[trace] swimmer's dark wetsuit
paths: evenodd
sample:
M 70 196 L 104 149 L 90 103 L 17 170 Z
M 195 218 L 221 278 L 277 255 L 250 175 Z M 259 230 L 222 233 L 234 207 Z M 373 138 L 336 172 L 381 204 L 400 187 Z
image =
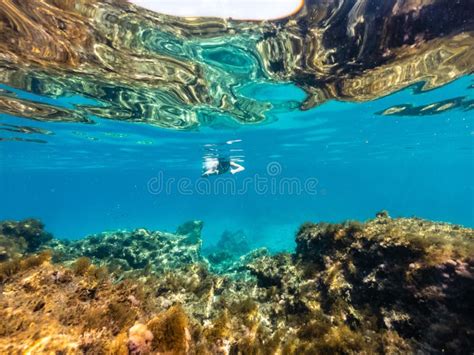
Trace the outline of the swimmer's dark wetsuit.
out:
M 217 168 L 219 176 L 221 174 L 223 174 L 230 170 L 230 160 L 226 158 L 218 158 L 218 163 L 219 161 Z

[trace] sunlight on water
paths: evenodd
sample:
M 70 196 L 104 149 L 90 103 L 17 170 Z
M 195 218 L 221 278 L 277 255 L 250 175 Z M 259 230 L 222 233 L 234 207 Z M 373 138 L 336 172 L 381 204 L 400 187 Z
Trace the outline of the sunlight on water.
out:
M 288 16 L 298 11 L 303 4 L 302 0 L 281 0 L 277 1 L 267 0 L 220 0 L 216 1 L 202 0 L 182 0 L 178 2 L 170 0 L 157 2 L 152 0 L 130 0 L 130 2 L 145 8 L 156 12 L 175 16 L 192 17 L 220 17 L 224 18 L 261 20 L 281 18 Z

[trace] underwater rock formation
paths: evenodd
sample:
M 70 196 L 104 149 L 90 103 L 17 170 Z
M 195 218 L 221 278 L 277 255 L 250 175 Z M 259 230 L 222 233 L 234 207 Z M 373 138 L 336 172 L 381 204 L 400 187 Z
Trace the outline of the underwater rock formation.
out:
M 365 224 L 351 222 L 338 225 L 330 224 L 305 224 L 298 233 L 296 255 L 303 264 L 311 265 L 313 271 L 319 270 L 318 277 L 323 309 L 329 310 L 341 307 L 344 302 L 346 322 L 360 325 L 364 318 L 363 314 L 369 314 L 374 322 L 388 331 L 396 331 L 403 339 L 409 339 L 425 351 L 463 352 L 463 349 L 472 349 L 474 302 L 468 299 L 474 290 L 474 231 L 456 226 L 429 222 L 419 219 L 391 219 L 382 214 L 378 218 Z
M 69 242 L 56 240 L 43 247 L 55 250 L 55 260 L 70 261 L 82 256 L 88 257 L 94 262 L 107 265 L 112 270 L 126 271 L 146 268 L 151 272 L 161 273 L 167 270 L 177 269 L 183 266 L 204 261 L 200 253 L 201 244 L 200 233 L 202 222 L 192 222 L 194 226 L 198 226 L 197 231 L 194 227 L 193 231 L 186 230 L 191 234 L 185 234 L 183 229 L 188 226 L 178 228 L 179 234 L 174 234 L 157 231 L 150 231 L 142 228 L 131 231 L 123 231 L 105 232 L 97 235 L 93 235 L 80 240 Z
M 0 315 L 0 352 L 49 352 L 98 354 L 105 353 L 128 354 L 269 354 L 438 353 L 471 354 L 474 347 L 474 229 L 413 218 L 391 218 L 384 211 L 368 222 L 320 223 L 304 223 L 296 235 L 296 252 L 272 255 L 262 250 L 253 251 L 239 258 L 231 272 L 216 274 L 194 244 L 185 244 L 183 236 L 155 231 L 113 232 L 86 238 L 69 244 L 56 240 L 45 243 L 52 250 L 48 253 L 23 255 L 18 261 L 20 267 L 1 276 Z M 127 268 L 114 268 L 120 247 L 141 257 L 125 258 Z M 100 244 L 110 250 L 110 254 L 98 252 Z M 183 259 L 184 245 L 190 248 L 189 256 Z M 4 270 L 10 261 L 0 262 L 0 270 Z M 151 263 L 141 262 L 148 257 Z
M 201 221 L 188 221 L 177 228 L 176 233 L 178 235 L 182 235 L 187 236 L 187 241 L 190 243 L 200 243 L 201 239 L 201 234 L 203 226 L 203 222 Z
M 52 235 L 44 231 L 44 226 L 40 221 L 33 219 L 27 219 L 19 222 L 13 221 L 5 221 L 0 224 L 0 261 L 5 261 L 13 259 L 38 250 L 40 246 L 52 239 Z
M 204 252 L 207 258 L 216 271 L 221 270 L 227 270 L 234 265 L 235 260 L 248 253 L 251 249 L 245 234 L 243 230 L 240 230 L 235 232 L 225 231 L 221 236 L 215 246 L 208 248 Z
M 294 83 L 308 94 L 304 102 L 289 101 L 284 103 L 284 107 L 307 109 L 331 99 L 366 102 L 420 82 L 424 90 L 437 87 L 473 71 L 474 25 L 472 0 L 449 1 L 445 0 L 416 1 L 386 0 L 382 3 L 363 0 L 307 0 L 299 12 L 284 19 L 268 21 L 239 21 L 215 18 L 179 18 L 151 12 L 124 1 L 92 0 L 69 1 L 51 0 L 18 1 L 5 0 L 0 3 L 0 81 L 7 86 L 0 91 L 0 112 L 42 121 L 93 122 L 93 117 L 144 123 L 175 129 L 190 129 L 202 125 L 242 123 L 252 124 L 272 119 L 271 108 L 279 104 L 266 100 L 258 100 L 244 92 L 248 84 Z M 74 105 L 53 105 L 31 100 L 25 92 L 56 98 L 78 95 L 87 98 L 87 103 Z

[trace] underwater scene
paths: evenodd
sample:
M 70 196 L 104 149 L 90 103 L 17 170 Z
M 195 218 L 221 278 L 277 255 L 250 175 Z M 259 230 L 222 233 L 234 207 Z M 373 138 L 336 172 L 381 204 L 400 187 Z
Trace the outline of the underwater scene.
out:
M 474 2 L 467 0 L 306 0 L 293 13 L 277 19 L 252 20 L 212 17 L 182 17 L 159 13 L 124 0 L 0 0 L 0 354 L 285 354 L 474 354 Z

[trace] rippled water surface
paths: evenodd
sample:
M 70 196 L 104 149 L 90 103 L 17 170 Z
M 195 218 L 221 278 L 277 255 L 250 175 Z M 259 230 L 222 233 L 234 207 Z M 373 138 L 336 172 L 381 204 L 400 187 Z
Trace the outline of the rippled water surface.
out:
M 107 1 L 6 1 L 0 4 L 0 168 L 0 218 L 39 217 L 55 235 L 74 238 L 101 230 L 142 226 L 173 230 L 179 223 L 193 218 L 205 221 L 204 242 L 212 243 L 223 231 L 243 229 L 253 243 L 275 249 L 292 248 L 294 230 L 305 220 L 367 219 L 383 208 L 396 216 L 416 216 L 474 226 L 474 197 L 473 56 L 474 33 L 470 1 L 461 1 L 448 5 L 439 0 L 419 5 L 393 0 L 377 6 L 364 1 L 319 2 L 309 0 L 299 13 L 287 19 L 264 22 L 242 22 L 218 19 L 183 19 L 151 13 L 126 3 L 113 4 Z M 203 162 L 208 156 L 236 160 L 245 171 L 201 178 Z

